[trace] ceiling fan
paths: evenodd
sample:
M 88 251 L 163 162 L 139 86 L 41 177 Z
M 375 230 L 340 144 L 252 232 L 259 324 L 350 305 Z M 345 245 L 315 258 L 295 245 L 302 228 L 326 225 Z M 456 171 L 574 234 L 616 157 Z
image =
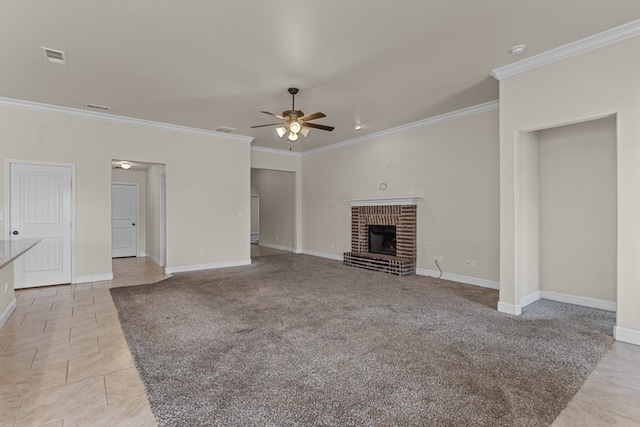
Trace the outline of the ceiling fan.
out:
M 299 88 L 289 88 L 288 91 L 292 96 L 292 106 L 291 110 L 286 110 L 280 115 L 265 111 L 260 111 L 281 120 L 283 122 L 252 126 L 250 128 L 256 128 L 270 126 L 281 126 L 275 129 L 277 133 L 281 138 L 289 131 L 288 139 L 295 142 L 298 138 L 298 134 L 302 134 L 306 138 L 311 128 L 329 131 L 334 130 L 334 127 L 309 122 L 327 116 L 322 112 L 306 115 L 300 110 L 295 110 L 295 95 L 299 92 Z

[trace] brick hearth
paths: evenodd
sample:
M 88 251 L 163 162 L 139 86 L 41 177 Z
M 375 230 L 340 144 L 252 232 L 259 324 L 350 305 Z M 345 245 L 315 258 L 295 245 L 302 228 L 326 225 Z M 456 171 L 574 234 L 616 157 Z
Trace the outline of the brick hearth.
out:
M 415 274 L 417 250 L 417 237 L 416 233 L 417 205 L 383 205 L 381 206 L 352 206 L 351 252 L 344 253 L 344 264 L 351 266 L 394 274 L 401 276 Z M 396 256 L 386 255 L 368 252 L 368 225 L 391 225 L 396 226 Z

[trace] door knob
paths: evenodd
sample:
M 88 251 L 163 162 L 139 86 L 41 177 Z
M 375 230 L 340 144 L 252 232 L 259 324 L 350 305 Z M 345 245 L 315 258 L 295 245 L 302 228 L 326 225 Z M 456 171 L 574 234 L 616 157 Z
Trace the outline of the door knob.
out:
M 132 222 L 132 226 L 135 226 L 137 224 L 133 223 Z
M 19 231 L 15 230 L 11 233 L 14 235 L 18 235 L 19 233 Z

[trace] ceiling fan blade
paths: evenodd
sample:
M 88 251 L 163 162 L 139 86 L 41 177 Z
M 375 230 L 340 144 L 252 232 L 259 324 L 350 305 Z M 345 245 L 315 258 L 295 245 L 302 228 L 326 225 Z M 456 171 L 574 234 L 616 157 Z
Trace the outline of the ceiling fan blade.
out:
M 299 118 L 299 120 L 304 121 L 314 120 L 317 119 L 322 118 L 327 116 L 325 114 L 321 112 L 317 112 L 317 113 L 306 115 Z
M 335 128 L 331 126 L 327 126 L 313 123 L 306 122 L 305 121 L 304 126 L 311 128 L 323 130 L 328 131 L 333 131 L 334 129 Z
M 282 120 L 286 119 L 283 116 L 274 114 L 275 113 L 268 112 L 266 111 L 262 111 L 260 112 L 277 118 Z
M 282 125 L 284 124 L 282 123 L 271 123 L 273 124 L 269 124 L 259 125 L 251 126 L 251 128 L 257 128 L 269 126 Z

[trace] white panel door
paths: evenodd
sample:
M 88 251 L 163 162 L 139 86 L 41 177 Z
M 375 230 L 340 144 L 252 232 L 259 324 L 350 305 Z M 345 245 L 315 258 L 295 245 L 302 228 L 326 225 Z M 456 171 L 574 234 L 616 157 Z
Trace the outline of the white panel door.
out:
M 112 257 L 122 257 L 137 256 L 137 231 L 138 189 L 136 184 L 112 184 Z
M 14 264 L 15 289 L 66 283 L 71 283 L 71 167 L 46 165 L 10 163 L 10 229 L 12 241 L 18 242 L 22 238 L 36 238 L 43 239 L 35 247 L 16 260 Z

